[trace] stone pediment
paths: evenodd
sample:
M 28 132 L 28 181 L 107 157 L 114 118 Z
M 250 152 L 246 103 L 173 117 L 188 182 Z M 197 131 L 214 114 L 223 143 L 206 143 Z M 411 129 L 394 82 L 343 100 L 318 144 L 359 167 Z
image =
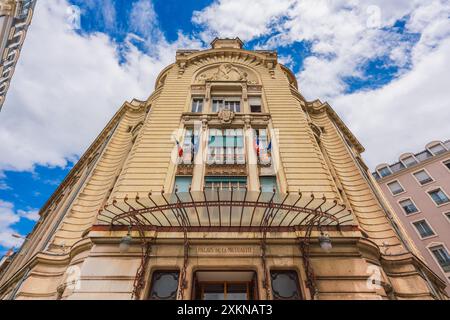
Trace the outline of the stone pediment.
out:
M 258 82 L 256 75 L 250 70 L 245 70 L 239 66 L 235 65 L 231 63 L 223 63 L 218 66 L 205 70 L 201 72 L 196 76 L 195 80 L 195 84 L 203 84 L 208 81 L 227 81 L 234 82 L 239 81 L 246 82 L 249 84 L 257 84 Z

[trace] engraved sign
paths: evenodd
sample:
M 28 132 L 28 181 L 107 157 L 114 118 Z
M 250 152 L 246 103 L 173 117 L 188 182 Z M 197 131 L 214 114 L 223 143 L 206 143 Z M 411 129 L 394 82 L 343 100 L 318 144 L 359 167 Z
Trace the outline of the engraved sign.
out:
M 196 250 L 197 254 L 207 254 L 216 255 L 214 254 L 221 255 L 227 254 L 232 255 L 251 255 L 255 253 L 254 247 L 244 246 L 218 246 L 220 247 L 212 246 L 206 246 L 204 247 L 197 247 Z

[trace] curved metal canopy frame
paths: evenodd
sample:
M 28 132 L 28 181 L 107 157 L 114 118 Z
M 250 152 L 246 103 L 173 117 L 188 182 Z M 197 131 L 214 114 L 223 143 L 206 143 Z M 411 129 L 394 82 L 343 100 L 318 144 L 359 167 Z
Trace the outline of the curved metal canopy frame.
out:
M 337 200 L 329 200 L 324 196 L 318 198 L 314 194 L 306 195 L 299 192 L 298 194 L 269 192 L 259 192 L 244 190 L 238 190 L 210 189 L 212 190 L 181 192 L 152 194 L 150 191 L 147 196 L 142 198 L 137 194 L 133 200 L 126 196 L 123 200 L 114 200 L 99 211 L 98 221 L 102 224 L 117 225 L 137 225 L 157 228 L 185 227 L 191 229 L 206 227 L 218 229 L 222 227 L 255 228 L 294 228 L 300 226 L 307 226 L 314 220 L 317 225 L 324 226 L 334 225 L 339 226 L 352 223 L 353 219 L 351 212 L 347 210 L 345 205 L 339 204 Z

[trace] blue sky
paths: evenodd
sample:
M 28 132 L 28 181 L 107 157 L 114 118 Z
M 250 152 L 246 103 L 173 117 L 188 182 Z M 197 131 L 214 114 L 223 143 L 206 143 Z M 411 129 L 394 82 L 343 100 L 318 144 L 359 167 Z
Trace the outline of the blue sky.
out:
M 43 205 L 77 160 L 123 102 L 135 98 L 144 99 L 151 94 L 155 79 L 160 70 L 173 61 L 177 48 L 207 48 L 214 37 L 241 37 L 247 49 L 277 49 L 280 61 L 296 73 L 301 93 L 309 100 L 318 98 L 331 104 L 367 149 L 364 158 L 372 169 L 380 162 L 394 162 L 402 152 L 417 152 L 429 141 L 450 139 L 448 103 L 450 96 L 446 87 L 449 83 L 450 5 L 449 0 L 420 1 L 356 0 L 352 1 L 304 0 L 267 0 L 251 1 L 229 0 L 40 0 L 22 52 L 0 120 L 0 256 L 10 247 L 20 245 L 20 240 L 11 237 L 11 233 L 26 235 L 35 223 L 38 209 Z M 79 26 L 72 13 L 74 8 L 80 11 Z

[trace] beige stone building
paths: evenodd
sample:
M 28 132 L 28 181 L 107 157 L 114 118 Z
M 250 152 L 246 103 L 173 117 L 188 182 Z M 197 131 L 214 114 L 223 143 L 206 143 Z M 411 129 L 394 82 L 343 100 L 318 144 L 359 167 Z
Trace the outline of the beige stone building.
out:
M 28 28 L 31 22 L 37 0 L 0 0 L 0 112 L 4 103 L 17 62 L 19 58 L 21 49 L 25 39 Z
M 365 150 L 330 106 L 317 100 L 309 102 L 302 97 L 293 73 L 278 62 L 276 51 L 245 51 L 240 39 L 215 39 L 209 50 L 178 50 L 175 62 L 163 70 L 157 79 L 154 91 L 146 101 L 125 102 L 41 210 L 41 218 L 21 248 L 2 272 L 0 283 L 0 297 L 4 299 L 445 299 L 445 282 L 426 266 L 391 214 L 391 210 L 359 155 Z

